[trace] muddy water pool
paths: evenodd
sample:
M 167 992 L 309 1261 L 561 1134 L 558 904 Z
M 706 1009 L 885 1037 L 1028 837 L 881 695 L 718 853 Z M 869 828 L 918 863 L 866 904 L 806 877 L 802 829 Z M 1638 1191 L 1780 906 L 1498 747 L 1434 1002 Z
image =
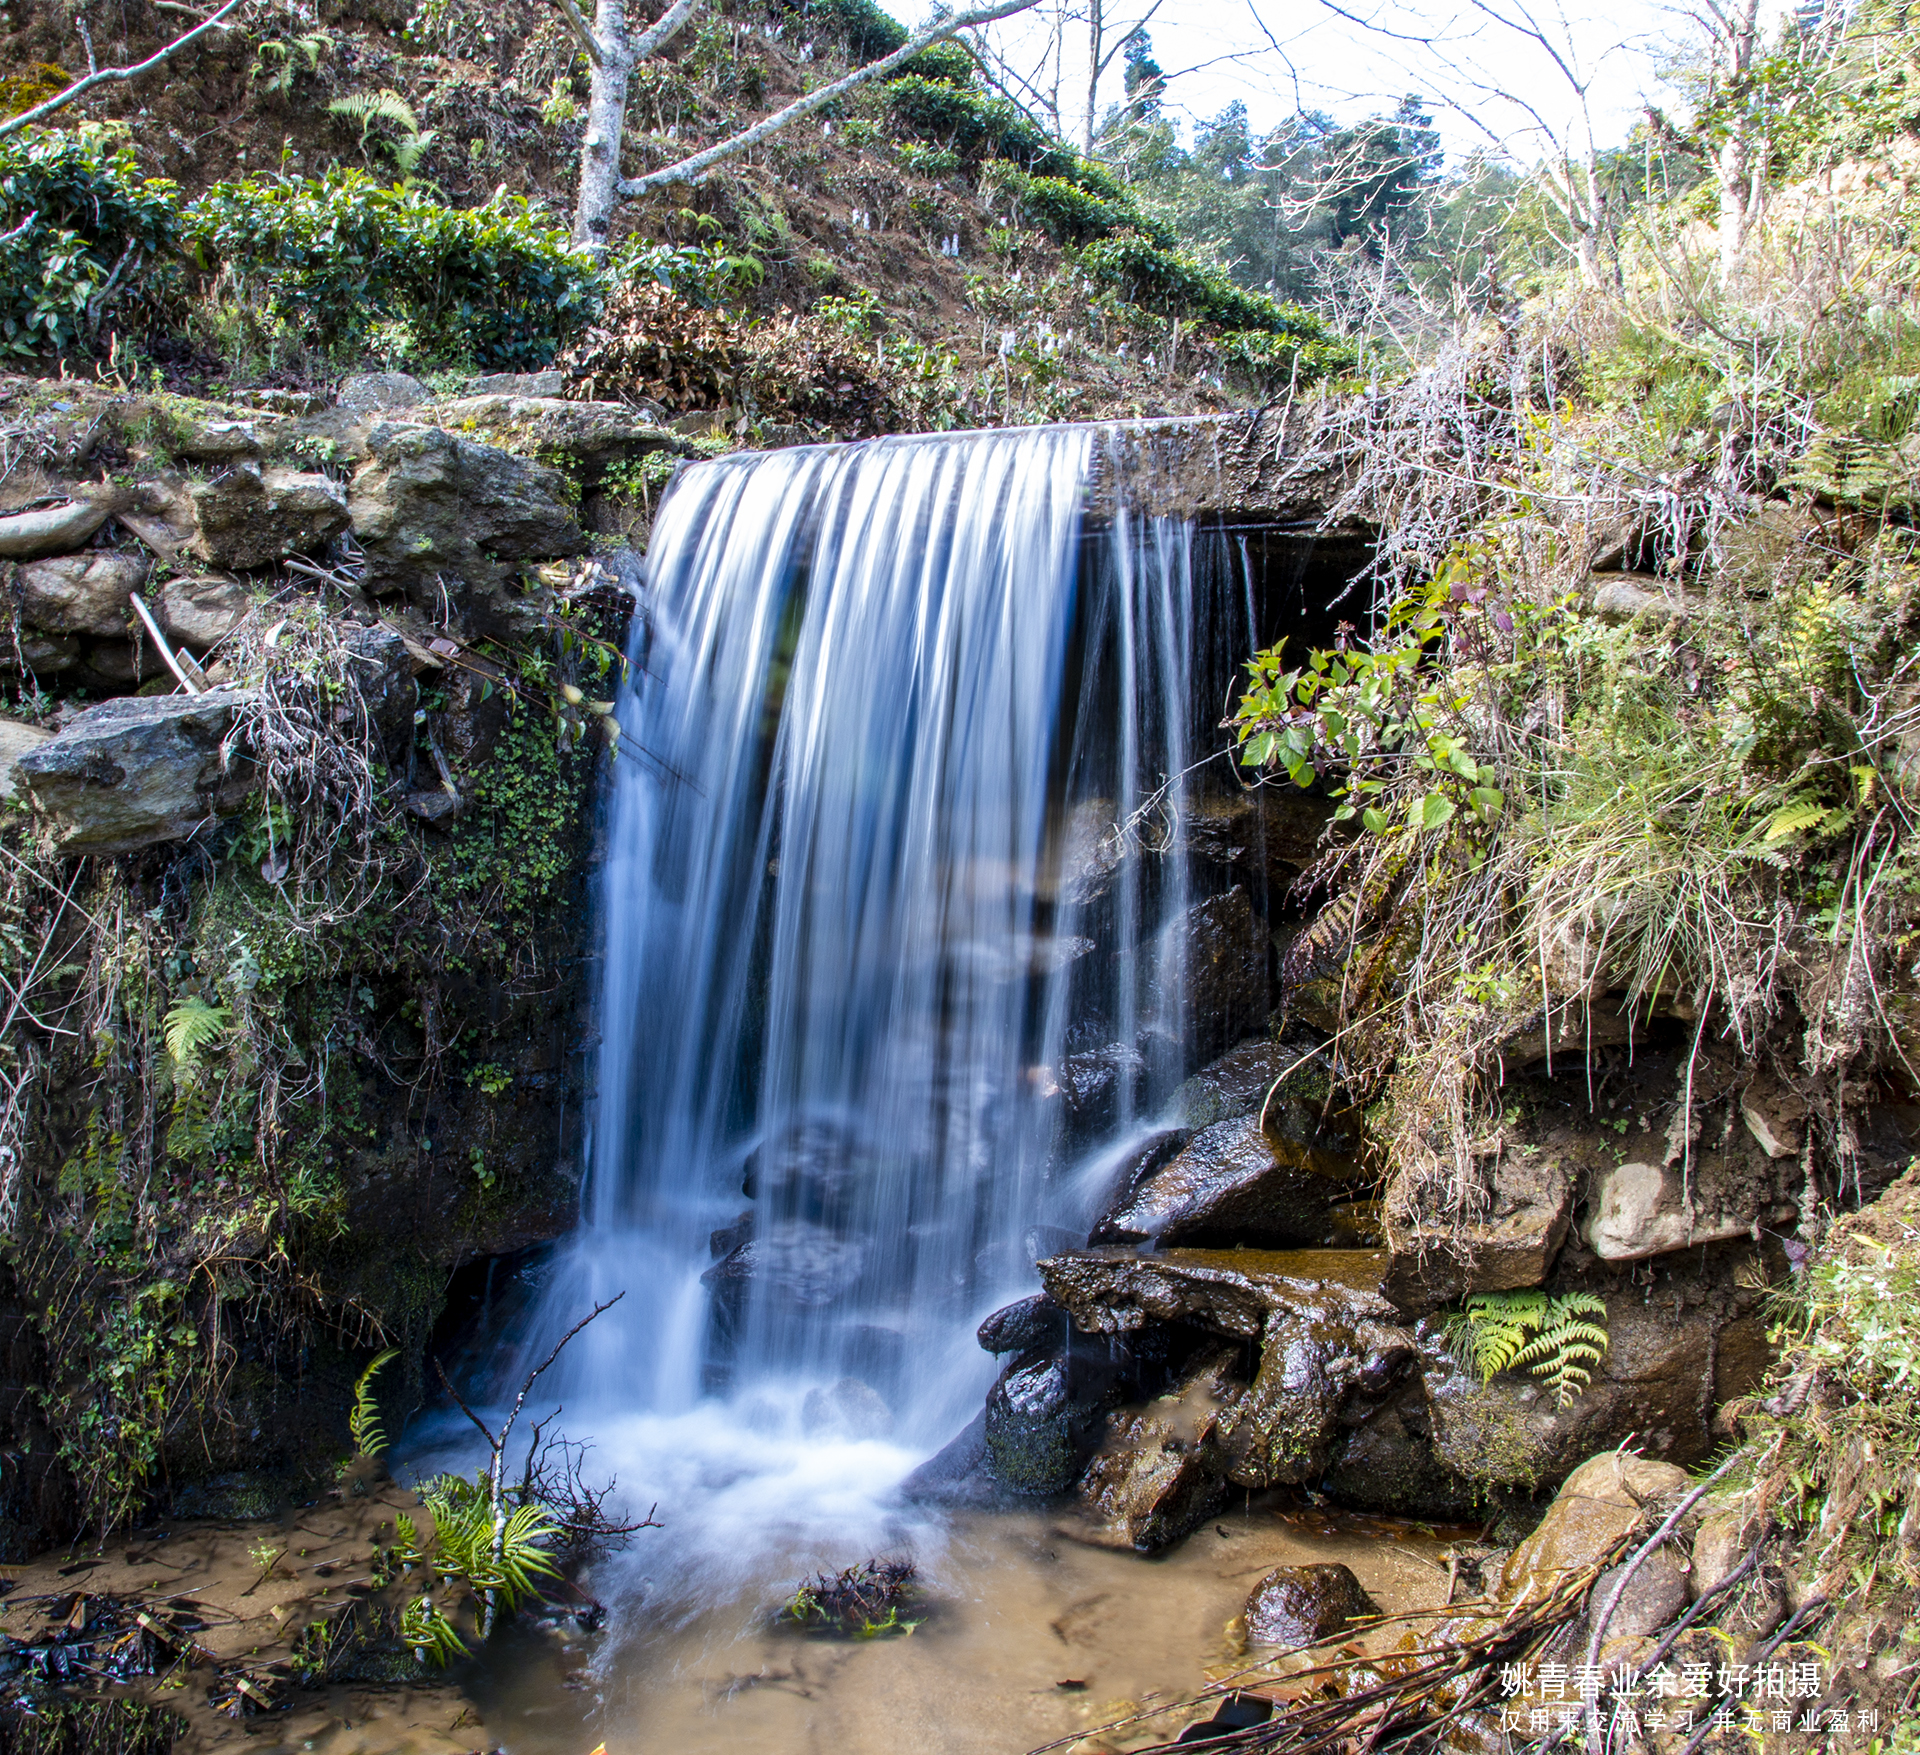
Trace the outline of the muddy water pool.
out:
M 670 1750 L 683 1755 L 1016 1755 L 1062 1738 L 1078 1738 L 1079 1751 L 1122 1750 L 1171 1737 L 1193 1713 L 1160 1714 L 1117 1734 L 1084 1735 L 1143 1708 L 1183 1701 L 1241 1657 L 1233 1622 L 1252 1587 L 1271 1567 L 1333 1561 L 1348 1564 L 1385 1614 L 1439 1605 L 1448 1594 L 1444 1549 L 1463 1532 L 1325 1512 L 1269 1496 L 1218 1516 L 1168 1553 L 1152 1558 L 1088 1547 L 1063 1534 L 1059 1517 L 1041 1512 L 967 1512 L 880 1529 L 887 1553 L 912 1555 L 921 1570 L 927 1617 L 911 1635 L 851 1643 L 775 1629 L 770 1616 L 799 1575 L 770 1564 L 767 1552 L 729 1581 L 723 1598 L 693 1609 L 647 1579 L 646 1533 L 597 1585 L 616 1606 L 608 1633 L 522 1633 L 465 1683 L 491 1743 L 515 1755 L 584 1755 L 602 1742 L 611 1755 Z

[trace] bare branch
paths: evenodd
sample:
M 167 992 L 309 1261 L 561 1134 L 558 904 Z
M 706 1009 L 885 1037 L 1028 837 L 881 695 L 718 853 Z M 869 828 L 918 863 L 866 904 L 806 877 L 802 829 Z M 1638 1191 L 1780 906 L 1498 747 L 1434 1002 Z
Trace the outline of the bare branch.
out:
M 578 8 L 577 0 L 556 0 L 564 19 L 595 67 L 603 67 L 607 58 L 605 51 Z
M 893 53 L 803 97 L 741 133 L 663 169 L 618 183 L 618 193 L 631 197 L 676 183 L 692 182 L 709 169 L 748 150 L 796 122 L 819 112 L 847 93 L 875 79 L 887 76 L 925 49 L 970 28 L 1030 9 L 1038 0 L 999 0 L 993 4 L 955 15 L 919 34 Z
M 0 122 L 0 138 L 33 124 L 65 107 L 97 86 L 130 80 L 162 64 L 208 31 L 216 27 L 241 4 L 241 0 L 226 0 L 226 4 L 202 22 L 136 65 L 94 71 L 55 96 L 36 106 Z
M 635 39 L 633 46 L 633 54 L 636 61 L 659 53 L 678 35 L 698 8 L 701 0 L 675 0 L 662 17 Z

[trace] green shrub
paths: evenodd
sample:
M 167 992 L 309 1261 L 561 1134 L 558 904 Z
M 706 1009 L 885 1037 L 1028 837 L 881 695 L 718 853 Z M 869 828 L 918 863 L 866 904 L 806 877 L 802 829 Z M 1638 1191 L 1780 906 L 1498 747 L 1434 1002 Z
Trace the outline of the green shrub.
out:
M 68 351 L 96 328 L 112 301 L 136 296 L 150 307 L 165 295 L 177 213 L 175 185 L 139 176 L 132 148 L 113 142 L 105 130 L 90 126 L 59 134 L 30 129 L 0 143 L 0 352 L 18 354 Z
M 1002 100 L 989 99 L 977 90 L 913 73 L 887 82 L 886 93 L 890 114 L 898 127 L 923 139 L 952 146 L 964 154 L 983 155 L 996 149 L 1007 135 L 1014 118 L 1013 107 Z
M 974 56 L 961 44 L 951 40 L 929 46 L 902 65 L 900 77 L 916 77 L 947 83 L 963 88 L 972 86 L 975 70 Z
M 464 358 L 490 368 L 543 367 L 595 311 L 604 288 L 598 271 L 570 249 L 565 234 L 541 225 L 524 199 L 503 199 L 467 211 L 446 207 L 416 188 L 384 187 L 361 171 L 336 169 L 320 180 L 295 179 L 219 184 L 184 212 L 181 243 L 202 273 L 226 272 L 270 318 L 298 329 L 309 342 L 332 350 L 362 342 L 381 325 L 404 324 L 427 357 Z
M 1323 334 L 1305 337 L 1297 333 L 1280 333 L 1264 330 L 1227 331 L 1219 340 L 1226 364 L 1239 368 L 1264 386 L 1275 389 L 1289 382 L 1304 385 L 1329 376 L 1340 376 L 1353 372 L 1358 367 L 1358 352 L 1351 343 L 1339 337 Z
M 1238 286 L 1225 271 L 1179 251 L 1160 246 L 1139 232 L 1125 232 L 1091 243 L 1078 253 L 1078 262 L 1098 286 L 1111 290 L 1127 301 L 1161 313 L 1211 322 L 1230 330 L 1262 332 L 1295 337 L 1304 342 L 1323 338 L 1326 332 L 1318 319 L 1308 312 Z
M 821 24 L 844 44 L 850 58 L 860 65 L 878 60 L 904 46 L 909 39 L 908 30 L 871 0 L 806 0 L 801 9 L 807 19 Z
M 1010 167 L 999 168 L 994 181 L 1017 203 L 1029 220 L 1045 229 L 1058 242 L 1069 243 L 1101 238 L 1125 227 L 1144 231 L 1148 225 L 1127 189 L 1116 184 L 1112 197 L 1095 193 L 1062 177 L 1029 175 Z

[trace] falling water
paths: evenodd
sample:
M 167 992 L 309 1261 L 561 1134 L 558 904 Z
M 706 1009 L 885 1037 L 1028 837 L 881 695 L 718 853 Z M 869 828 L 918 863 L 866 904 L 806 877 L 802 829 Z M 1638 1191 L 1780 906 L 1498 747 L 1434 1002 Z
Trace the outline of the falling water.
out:
M 1196 642 L 1230 622 L 1243 652 L 1245 613 L 1216 585 L 1198 603 L 1191 526 L 1123 517 L 1095 530 L 1082 517 L 1097 435 L 1079 427 L 799 448 L 686 468 L 659 509 L 620 715 L 630 746 L 616 773 L 605 875 L 597 1105 L 583 1227 L 554 1274 L 542 1323 L 554 1335 L 615 1290 L 627 1297 L 578 1340 L 563 1367 L 569 1427 L 592 1430 L 633 1489 L 700 1523 L 706 1566 L 740 1558 L 718 1500 L 731 1492 L 751 1546 L 810 1494 L 833 1498 L 824 1523 L 850 1516 L 976 1412 L 993 1367 L 970 1333 L 982 1313 L 1033 1288 L 1034 1255 L 1084 1238 L 1092 1177 L 1072 1173 L 1137 1128 L 1185 1072 L 1180 917 L 1191 902 L 1183 861 L 1138 858 L 1139 843 L 1178 840 L 1186 770 L 1219 697 L 1196 701 Z

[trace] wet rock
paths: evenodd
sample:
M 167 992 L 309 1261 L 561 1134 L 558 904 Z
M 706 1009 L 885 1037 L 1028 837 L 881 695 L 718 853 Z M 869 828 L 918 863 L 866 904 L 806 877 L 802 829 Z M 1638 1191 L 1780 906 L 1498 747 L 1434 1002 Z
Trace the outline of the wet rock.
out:
M 1278 1567 L 1262 1578 L 1249 1595 L 1244 1613 L 1247 1638 L 1251 1643 L 1295 1649 L 1325 1640 L 1340 1632 L 1355 1617 L 1377 1614 L 1377 1608 L 1350 1569 L 1341 1563 Z
M 1095 1249 L 1041 1262 L 1042 1281 L 1081 1331 L 1129 1334 L 1150 1323 L 1181 1323 L 1260 1344 L 1259 1365 L 1252 1384 L 1216 1422 L 1215 1446 L 1220 1472 L 1243 1486 L 1260 1487 L 1313 1479 L 1327 1468 L 1342 1419 L 1360 1402 L 1384 1396 L 1415 1355 L 1414 1338 L 1396 1323 L 1394 1308 L 1379 1292 L 1386 1257 L 1378 1251 L 1171 1250 L 1152 1255 L 1117 1249 Z
M 377 595 L 403 593 L 424 609 L 440 614 L 442 590 L 465 597 L 482 624 L 512 625 L 515 611 L 507 589 L 517 563 L 580 553 L 586 546 L 560 471 L 433 428 L 380 426 L 368 436 L 373 458 L 354 475 L 349 492 L 352 528 L 367 557 L 366 587 Z
M 103 501 L 83 500 L 0 517 L 0 559 L 26 559 L 70 553 L 88 540 L 109 517 L 109 506 Z
M 1392 1321 L 1394 1308 L 1380 1293 L 1386 1267 L 1384 1252 L 1319 1250 L 1279 1251 L 1170 1249 L 1150 1254 L 1131 1249 L 1103 1247 L 1064 1254 L 1038 1263 L 1044 1286 L 1082 1332 L 1126 1334 L 1154 1322 L 1186 1322 L 1219 1334 L 1245 1339 L 1260 1339 L 1275 1312 L 1340 1301 L 1358 1318 Z
M 1495 1594 L 1507 1604 L 1543 1600 L 1567 1577 L 1597 1565 L 1631 1535 L 1640 1522 L 1642 1506 L 1680 1496 L 1691 1486 L 1687 1474 L 1678 1467 L 1614 1450 L 1588 1459 L 1567 1478 L 1537 1528 L 1511 1554 L 1502 1569 Z
M 1204 1359 L 1172 1392 L 1142 1406 L 1117 1410 L 1108 1417 L 1105 1441 L 1087 1466 L 1076 1494 L 1080 1520 L 1069 1533 L 1094 1545 L 1153 1552 L 1177 1540 L 1217 1510 L 1228 1494 L 1224 1462 L 1214 1436 L 1223 1413 L 1237 1405 L 1244 1388 L 1231 1375 L 1234 1352 L 1225 1349 Z
M 196 530 L 188 548 L 201 560 L 218 568 L 242 571 L 263 567 L 292 554 L 313 552 L 348 526 L 347 500 L 338 485 L 324 474 L 247 461 L 207 481 L 193 483 L 186 489 Z
M 1378 1303 L 1365 1303 L 1347 1295 L 1324 1295 L 1275 1314 L 1268 1322 L 1253 1384 L 1229 1420 L 1221 1422 L 1221 1440 L 1230 1480 L 1251 1489 L 1320 1479 L 1330 1466 L 1344 1421 L 1359 1418 L 1362 1407 L 1385 1396 L 1415 1356 L 1414 1337 L 1392 1322 L 1381 1320 Z
M 1792 1218 L 1794 1209 L 1770 1198 L 1771 1189 L 1739 1186 L 1707 1165 L 1696 1165 L 1690 1178 L 1682 1175 L 1681 1168 L 1635 1161 L 1622 1164 L 1599 1177 L 1587 1236 L 1595 1254 L 1608 1261 L 1634 1260 L 1751 1234 L 1762 1219 Z
M 750 1295 L 780 1305 L 804 1309 L 820 1308 L 842 1297 L 861 1272 L 867 1248 L 860 1240 L 842 1237 L 821 1226 L 801 1220 L 791 1220 L 769 1228 L 766 1234 L 745 1242 L 702 1275 L 702 1282 L 714 1290 L 716 1304 L 737 1319 Z
M 1290 1047 L 1264 1038 L 1242 1043 L 1190 1076 L 1178 1089 L 1168 1107 L 1186 1129 L 1197 1130 L 1258 1112 L 1277 1079 L 1302 1055 L 1304 1045 Z
M 199 696 L 176 695 L 114 699 L 86 711 L 18 761 L 15 773 L 62 854 L 118 853 L 188 836 L 216 816 L 237 808 L 253 782 L 249 763 L 227 749 L 244 696 L 222 692 Z
M 1104 1241 L 1129 1242 L 1157 1239 L 1162 1245 L 1221 1245 L 1241 1242 L 1268 1247 L 1314 1246 L 1327 1242 L 1337 1186 L 1314 1171 L 1283 1160 L 1282 1152 L 1307 1158 L 1315 1153 L 1311 1146 L 1289 1146 L 1260 1131 L 1255 1117 L 1244 1117 L 1207 1127 L 1162 1166 L 1150 1172 L 1099 1220 L 1094 1234 Z
M 802 1403 L 802 1426 L 808 1436 L 854 1441 L 889 1438 L 895 1425 L 892 1411 L 878 1392 L 859 1378 L 846 1377 L 829 1386 L 809 1389 Z
M 1056 1097 L 1063 1103 L 1069 1138 L 1084 1138 L 1097 1134 L 1114 1123 L 1125 1100 L 1137 1097 L 1146 1077 L 1146 1061 L 1138 1051 L 1124 1044 L 1114 1044 L 1064 1057 L 1057 1068 L 1045 1070 L 1039 1088 L 1042 1098 Z
M 15 769 L 19 759 L 54 736 L 49 730 L 8 719 L 0 719 L 0 802 L 15 796 Z
M 985 1435 L 985 1412 L 981 1412 L 946 1446 L 907 1476 L 898 1489 L 902 1500 L 915 1504 L 982 1506 L 999 1503 L 1006 1492 L 994 1478 Z
M 978 1342 L 983 1349 L 992 1354 L 1020 1353 L 1063 1346 L 1068 1338 L 1068 1319 L 1065 1311 L 1044 1292 L 1007 1306 L 987 1317 L 978 1328 Z
M 1112 1180 L 1113 1193 L 1103 1214 L 1096 1222 L 1087 1240 L 1091 1245 L 1126 1244 L 1142 1239 L 1116 1233 L 1110 1229 L 1111 1214 L 1125 1207 L 1147 1180 L 1182 1150 L 1192 1138 L 1191 1130 L 1178 1128 L 1159 1131 L 1146 1137 L 1121 1159 Z M 1068 1249 L 1049 1253 L 1065 1253 L 1072 1248 Z
M 1185 851 L 1240 872 L 1275 899 L 1285 894 L 1299 873 L 1315 860 L 1322 835 L 1335 807 L 1331 799 L 1287 784 L 1265 786 L 1226 798 L 1200 799 L 1190 807 L 1185 823 Z
M 709 1232 L 710 1255 L 717 1260 L 728 1255 L 752 1239 L 756 1226 L 756 1211 L 750 1207 L 729 1224 Z
M 984 1437 L 994 1477 L 1019 1494 L 1039 1496 L 1064 1491 L 1079 1474 L 1079 1455 L 1074 1441 L 1069 1363 L 1065 1355 L 1032 1350 L 1013 1359 L 989 1392 L 985 1410 Z
M 244 585 L 235 579 L 207 576 L 189 576 L 165 579 L 156 595 L 155 614 L 164 634 L 176 645 L 203 652 L 220 642 L 244 620 L 251 607 L 251 599 Z
M 338 406 L 349 411 L 362 414 L 417 407 L 430 401 L 431 393 L 421 381 L 408 374 L 397 372 L 350 374 L 341 381 L 337 394 Z
M 1184 982 L 1178 993 L 1152 992 L 1147 1015 L 1157 1016 L 1194 1059 L 1209 1060 L 1242 1037 L 1264 1025 L 1269 1011 L 1268 946 L 1266 926 L 1254 913 L 1245 886 L 1237 887 L 1197 905 L 1167 927 L 1157 961 L 1158 967 L 1184 969 Z
M 402 765 L 413 736 L 418 692 L 407 647 L 399 634 L 382 626 L 354 627 L 343 636 L 342 645 L 347 655 L 349 676 L 390 767 Z
M 1484 1490 L 1445 1469 L 1436 1456 L 1423 1383 L 1418 1371 L 1408 1371 L 1356 1426 L 1345 1423 L 1334 1437 L 1326 1470 L 1320 1478 L 1320 1487 L 1340 1505 L 1359 1510 L 1440 1521 L 1485 1520 L 1487 1497 Z
M 1689 1602 L 1687 1568 L 1665 1546 L 1645 1558 L 1626 1581 L 1624 1589 L 1607 1623 L 1606 1638 L 1644 1638 L 1667 1626 Z M 1589 1613 L 1596 1616 L 1613 1597 L 1625 1571 L 1625 1562 L 1602 1573 L 1596 1583 Z
M 854 1128 L 834 1116 L 804 1117 L 763 1143 L 747 1162 L 747 1193 L 766 1202 L 773 1210 L 819 1224 L 836 1225 L 850 1216 L 862 1190 L 870 1181 L 872 1151 Z
M 134 614 L 129 599 L 145 585 L 150 568 L 144 556 L 107 550 L 96 550 L 22 563 L 14 573 L 13 586 L 22 622 L 47 633 L 126 637 Z

